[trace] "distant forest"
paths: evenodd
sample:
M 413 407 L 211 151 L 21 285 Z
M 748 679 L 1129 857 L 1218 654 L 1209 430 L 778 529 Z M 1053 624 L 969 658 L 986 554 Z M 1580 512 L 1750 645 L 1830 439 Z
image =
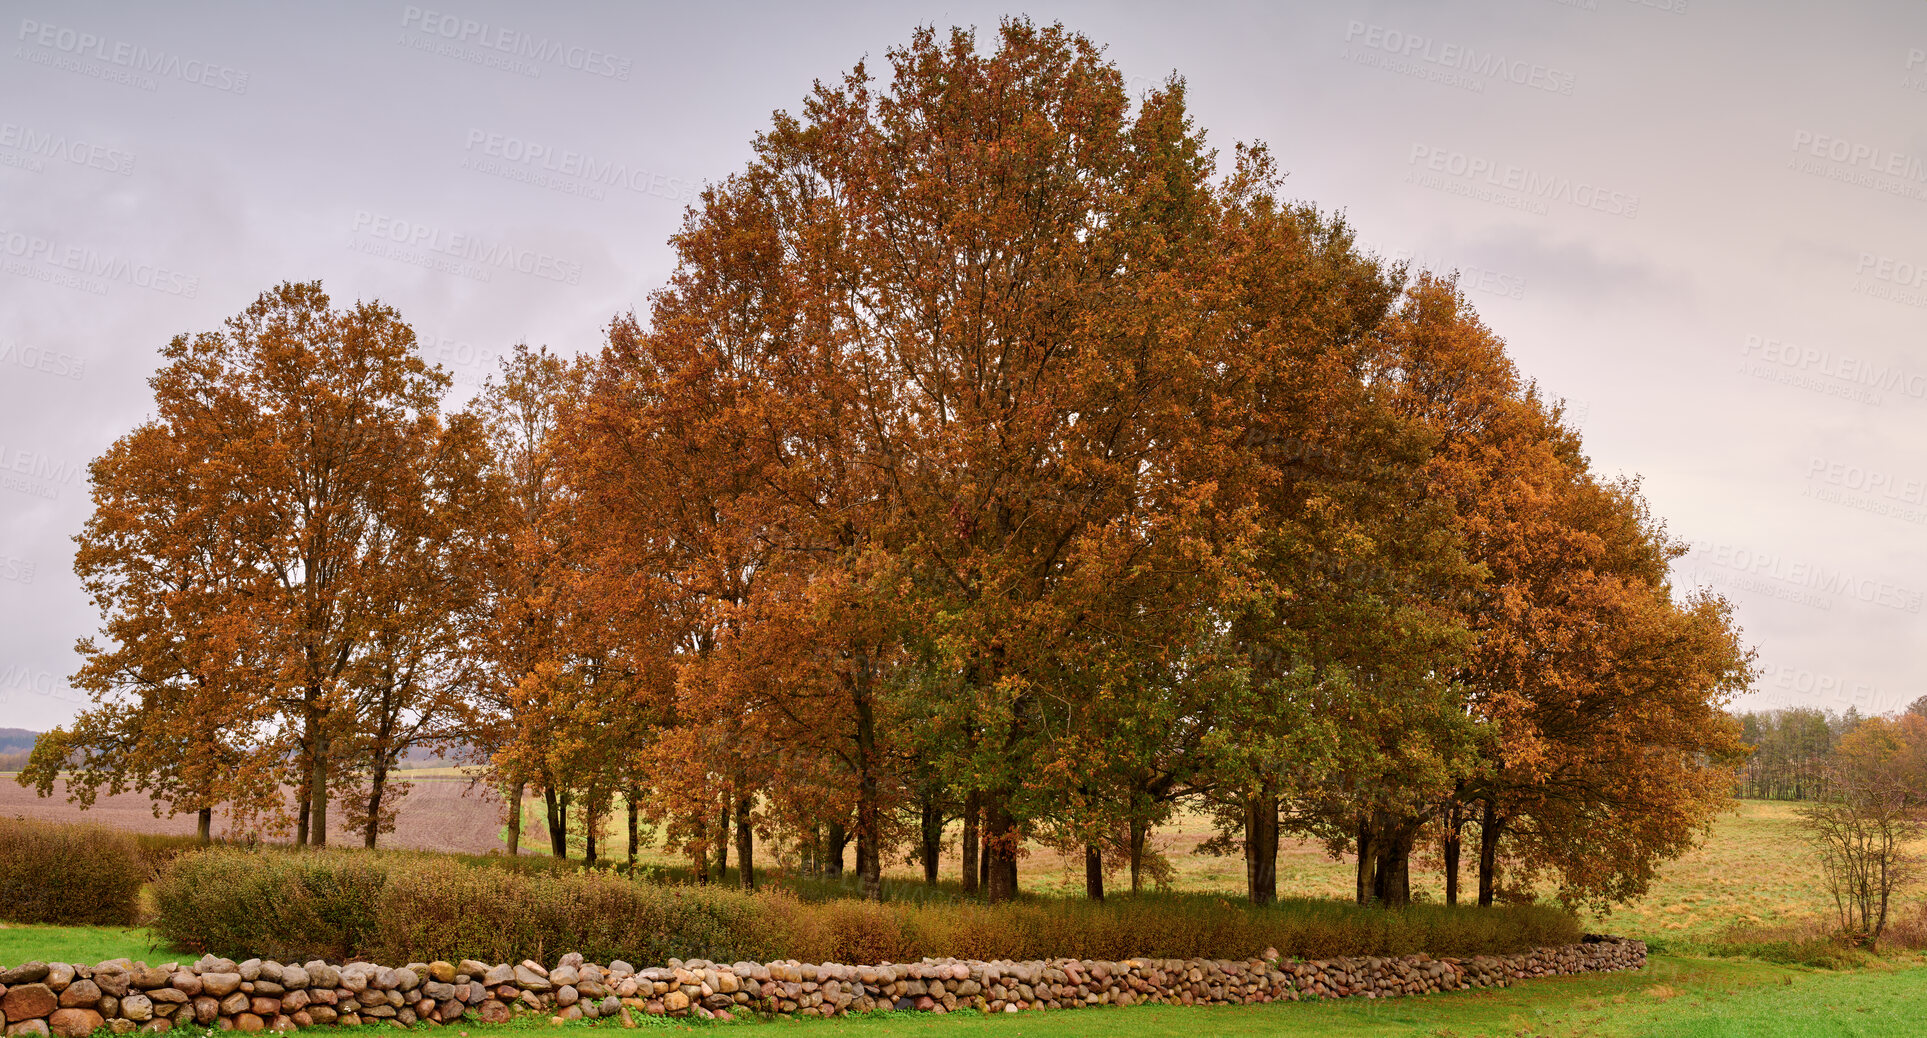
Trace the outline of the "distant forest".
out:
M 17 771 L 24 767 L 35 740 L 40 733 L 18 728 L 0 727 L 0 772 Z
M 1735 714 L 1742 727 L 1742 741 L 1751 751 L 1737 780 L 1735 794 L 1742 798 L 1798 801 L 1822 797 L 1826 787 L 1823 764 L 1839 740 L 1866 719 L 1851 706 L 1843 715 L 1812 708 L 1792 708 Z M 1911 704 L 1905 712 L 1927 716 L 1927 695 Z

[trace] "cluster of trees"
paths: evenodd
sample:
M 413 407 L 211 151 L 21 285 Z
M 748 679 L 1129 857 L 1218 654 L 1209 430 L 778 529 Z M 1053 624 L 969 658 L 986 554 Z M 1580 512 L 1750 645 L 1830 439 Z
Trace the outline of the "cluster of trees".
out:
M 1729 797 L 1743 747 L 1721 704 L 1749 683 L 1751 662 L 1721 598 L 1669 582 L 1682 548 L 1647 511 L 1636 482 L 1595 475 L 1560 407 L 1524 380 L 1450 280 L 1416 275 L 1359 250 L 1343 218 L 1279 197 L 1280 176 L 1262 147 L 1239 147 L 1220 177 L 1175 79 L 1131 104 L 1118 71 L 1082 36 L 1014 21 L 984 53 L 971 33 L 919 31 L 879 83 L 861 65 L 758 135 L 748 168 L 707 190 L 673 240 L 681 264 L 646 313 L 612 321 L 601 353 L 577 360 L 519 347 L 471 405 L 444 415 L 445 376 L 419 361 L 401 315 L 375 302 L 336 310 L 317 284 L 282 284 L 218 332 L 175 339 L 153 384 L 159 413 L 92 465 L 95 514 L 80 539 L 79 570 L 107 620 L 76 681 L 101 703 L 46 743 L 38 782 L 72 759 L 79 791 L 130 783 L 203 818 L 222 801 L 271 817 L 294 785 L 297 840 L 324 842 L 331 801 L 346 805 L 372 844 L 392 813 L 391 769 L 410 747 L 460 739 L 513 801 L 539 791 L 557 854 L 573 824 L 595 849 L 626 802 L 632 851 L 640 813 L 707 876 L 734 852 L 748 884 L 757 851 L 837 873 L 852 842 L 861 891 L 878 897 L 885 859 L 921 860 L 931 881 L 956 824 L 964 887 L 1010 898 L 1027 841 L 1083 853 L 1092 897 L 1121 869 L 1135 889 L 1160 869 L 1147 836 L 1183 804 L 1210 812 L 1223 850 L 1245 855 L 1251 899 L 1274 899 L 1280 834 L 1308 835 L 1356 858 L 1360 901 L 1407 902 L 1415 861 L 1442 866 L 1452 901 L 1469 851 L 1480 903 L 1549 884 L 1576 901 L 1635 895 Z
M 1843 714 L 1812 708 L 1791 708 L 1745 712 L 1735 715 L 1747 755 L 1734 790 L 1741 798 L 1800 801 L 1830 798 L 1833 792 L 1830 784 L 1836 773 L 1837 751 L 1847 737 L 1870 720 L 1851 705 Z M 1927 696 L 1921 696 L 1897 715 L 1927 718 Z
M 1738 778 L 1735 794 L 1743 798 L 1798 801 L 1815 799 L 1825 792 L 1829 775 L 1828 762 L 1839 739 L 1852 731 L 1865 719 L 1852 707 L 1842 716 L 1811 707 L 1746 712 L 1736 715 L 1748 756 Z

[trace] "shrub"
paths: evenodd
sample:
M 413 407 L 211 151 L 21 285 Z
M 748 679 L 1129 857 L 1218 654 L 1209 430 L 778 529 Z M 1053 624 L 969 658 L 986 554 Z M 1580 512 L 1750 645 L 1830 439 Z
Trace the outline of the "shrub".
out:
M 806 902 L 788 893 L 642 882 L 603 872 L 524 871 L 491 867 L 495 859 L 361 851 L 286 853 L 211 847 L 173 860 L 156 886 L 160 934 L 178 947 L 233 957 L 364 958 L 382 962 L 474 959 L 551 961 L 564 952 L 657 964 L 673 957 L 732 961 L 903 962 L 927 956 L 993 959 L 1172 957 L 1245 958 L 1272 947 L 1289 957 L 1310 958 L 1419 952 L 1459 956 L 1508 952 L 1579 940 L 1573 916 L 1548 907 L 1374 909 L 1333 901 L 1298 901 L 1260 908 L 1205 895 L 1121 898 L 1105 904 L 1039 898 L 1008 905 L 864 902 L 850 899 Z
M 251 957 L 347 959 L 366 945 L 382 917 L 380 899 L 387 885 L 388 863 L 382 856 L 323 852 L 299 854 L 214 847 L 175 857 L 153 887 L 158 916 L 152 925 L 167 941 L 182 948 Z
M 132 836 L 90 824 L 63 824 L 20 819 L 0 820 L 0 918 L 19 923 L 130 925 L 137 921 L 139 888 L 148 874 Z
M 185 835 L 138 833 L 133 836 L 140 856 L 150 879 L 155 878 L 172 859 L 184 853 L 200 849 L 205 846 L 197 836 Z
M 1758 959 L 1762 961 L 1827 969 L 1850 969 L 1864 964 L 1869 956 L 1863 949 L 1816 917 L 1768 924 L 1743 924 L 1730 927 L 1709 949 L 1713 954 Z M 1902 933 L 1908 932 L 1897 919 L 1894 927 Z

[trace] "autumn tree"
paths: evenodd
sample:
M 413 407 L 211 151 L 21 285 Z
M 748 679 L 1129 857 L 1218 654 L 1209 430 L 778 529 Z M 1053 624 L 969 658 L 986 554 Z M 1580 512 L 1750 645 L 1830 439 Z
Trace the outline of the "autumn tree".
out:
M 237 531 L 216 519 L 218 482 L 195 465 L 196 429 L 150 421 L 123 437 L 89 467 L 93 513 L 77 543 L 76 570 L 103 619 L 102 640 L 84 639 L 76 647 L 84 662 L 72 683 L 90 693 L 96 705 L 40 739 L 18 781 L 47 797 L 62 777 L 69 798 L 90 807 L 101 788 L 112 794 L 136 787 L 152 798 L 156 812 L 194 812 L 202 840 L 210 837 L 215 807 L 232 802 L 246 818 L 276 802 L 278 767 L 260 748 L 275 743 L 272 713 L 247 689 L 246 678 L 258 659 L 247 628 L 225 605 L 245 574 L 230 548 Z
M 215 332 L 178 336 L 162 351 L 167 363 L 151 380 L 157 416 L 111 448 L 94 467 L 96 512 L 81 540 L 77 566 L 105 615 L 105 647 L 83 642 L 83 686 L 136 693 L 139 706 L 99 716 L 89 730 L 128 747 L 97 759 L 146 782 L 187 775 L 181 767 L 156 769 L 172 739 L 231 776 L 223 785 L 189 779 L 197 809 L 218 792 L 239 788 L 255 799 L 267 775 L 289 779 L 302 793 L 297 842 L 326 844 L 330 793 L 356 732 L 366 694 L 382 679 L 368 657 L 383 620 L 401 602 L 442 590 L 418 583 L 417 553 L 447 552 L 452 523 L 436 521 L 437 508 L 460 509 L 448 496 L 473 481 L 461 471 L 474 460 L 438 416 L 438 401 L 448 379 L 418 360 L 411 331 L 394 310 L 375 302 L 334 310 L 318 283 L 283 283 Z M 425 624 L 442 622 L 431 608 L 415 613 Z

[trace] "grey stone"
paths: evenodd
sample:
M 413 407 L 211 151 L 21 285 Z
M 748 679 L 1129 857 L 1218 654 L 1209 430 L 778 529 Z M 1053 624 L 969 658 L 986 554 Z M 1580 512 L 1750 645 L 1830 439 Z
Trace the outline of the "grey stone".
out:
M 201 975 L 202 992 L 219 1000 L 238 991 L 243 978 L 240 974 L 231 972 L 208 972 Z
M 142 1022 L 152 1019 L 154 1015 L 152 1000 L 143 994 L 132 993 L 120 999 L 120 1015 L 131 1020 Z
M 537 973 L 526 965 L 519 965 L 514 968 L 514 982 L 517 986 L 529 991 L 544 992 L 551 990 L 553 986 L 547 978 Z
M 34 960 L 0 972 L 0 987 L 9 987 L 20 984 L 42 982 L 50 972 L 48 964 Z

